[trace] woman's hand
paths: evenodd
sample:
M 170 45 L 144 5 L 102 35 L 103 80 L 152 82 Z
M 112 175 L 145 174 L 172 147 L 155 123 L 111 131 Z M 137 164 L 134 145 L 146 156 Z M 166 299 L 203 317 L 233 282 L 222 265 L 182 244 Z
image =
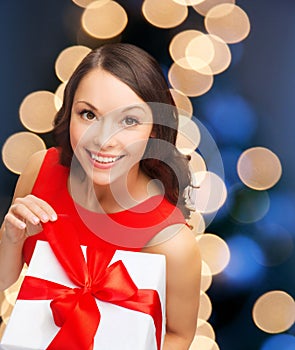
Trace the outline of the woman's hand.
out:
M 34 235 L 42 231 L 42 223 L 45 223 L 49 221 L 54 221 L 57 219 L 57 215 L 53 209 L 48 203 L 41 199 L 35 196 L 30 194 L 22 198 L 16 198 L 13 203 L 10 207 L 4 219 L 3 225 L 5 234 L 5 240 L 12 243 L 16 243 L 24 241 L 28 236 Z

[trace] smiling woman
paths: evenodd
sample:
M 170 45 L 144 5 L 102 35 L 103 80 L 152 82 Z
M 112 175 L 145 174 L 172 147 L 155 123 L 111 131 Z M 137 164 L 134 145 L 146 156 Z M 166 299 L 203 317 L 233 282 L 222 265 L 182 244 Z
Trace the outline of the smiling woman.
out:
M 190 175 L 187 157 L 181 154 L 176 147 L 178 116 L 171 93 L 158 63 L 144 51 L 132 45 L 120 43 L 104 45 L 88 54 L 76 69 L 65 88 L 63 104 L 56 116 L 54 124 L 56 147 L 38 153 L 33 156 L 19 178 L 12 203 L 1 227 L 0 262 L 0 288 L 5 289 L 17 279 L 24 261 L 29 264 L 37 240 L 51 241 L 48 231 L 52 229 L 58 231 L 60 239 L 55 243 L 63 248 L 64 236 L 77 237 L 80 244 L 102 251 L 108 256 L 118 250 L 125 250 L 164 255 L 166 259 L 166 301 L 163 313 L 166 317 L 166 328 L 161 342 L 163 350 L 181 350 L 188 349 L 194 337 L 196 327 L 200 293 L 201 260 L 196 240 L 186 224 L 190 211 L 186 206 L 185 190 L 190 186 Z M 130 348 L 129 336 L 125 338 L 126 346 L 121 348 Z

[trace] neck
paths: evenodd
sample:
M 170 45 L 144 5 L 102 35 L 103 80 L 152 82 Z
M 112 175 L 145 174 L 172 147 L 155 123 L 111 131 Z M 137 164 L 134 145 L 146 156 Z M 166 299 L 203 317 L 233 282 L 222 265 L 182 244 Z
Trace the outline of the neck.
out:
M 156 185 L 150 185 L 150 178 L 141 171 L 139 167 L 136 169 L 131 169 L 126 177 L 106 185 L 102 185 L 94 184 L 90 178 L 83 172 L 83 177 L 80 172 L 74 172 L 70 177 L 69 189 L 73 199 L 80 205 L 89 210 L 102 213 L 112 213 L 122 211 L 131 208 L 144 201 L 155 194 L 159 194 L 160 192 Z

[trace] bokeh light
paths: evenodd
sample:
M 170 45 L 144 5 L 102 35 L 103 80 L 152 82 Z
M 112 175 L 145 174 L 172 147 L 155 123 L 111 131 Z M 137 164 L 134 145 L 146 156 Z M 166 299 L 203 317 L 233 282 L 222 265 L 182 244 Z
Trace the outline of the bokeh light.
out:
M 94 1 L 95 0 L 72 0 L 75 4 L 83 8 L 87 7 L 88 5 Z M 110 0 L 106 0 L 108 1 Z
M 250 22 L 248 17 L 245 11 L 238 6 L 234 4 L 225 3 L 216 6 L 210 9 L 207 13 L 205 17 L 204 23 L 205 27 L 209 34 L 213 34 L 223 39 L 227 43 L 236 43 L 241 41 L 245 39 L 248 35 L 250 31 Z
M 115 1 L 103 1 L 99 0 L 91 3 L 86 7 L 83 13 L 81 18 L 82 26 L 86 33 L 96 38 L 105 39 L 113 38 L 121 33 L 125 28 L 128 22 L 128 18 L 127 14 L 125 10 L 120 4 Z
M 201 155 L 197 152 L 193 152 L 189 154 L 191 158 L 189 162 L 189 166 L 191 170 L 192 173 L 200 172 L 205 171 L 207 170 L 205 161 Z
M 219 37 L 215 35 L 210 34 L 206 35 L 206 36 L 211 43 L 213 47 L 214 54 L 212 58 L 208 63 L 211 72 L 216 75 L 221 73 L 226 70 L 229 66 L 231 62 L 231 52 L 228 45 Z M 192 42 L 188 48 L 189 51 L 189 47 L 195 42 Z
M 196 332 L 196 336 L 204 336 L 213 339 L 215 339 L 215 332 L 211 324 L 205 321 L 200 321 L 202 322 L 198 322 Z
M 230 251 L 228 246 L 226 242 L 220 237 L 214 234 L 208 233 L 203 234 L 205 235 L 197 236 L 196 238 L 198 242 L 200 248 L 202 260 L 208 265 L 212 275 L 216 275 L 223 271 L 228 264 L 230 260 Z
M 14 173 L 19 174 L 22 172 L 28 160 L 35 152 L 46 149 L 46 146 L 43 140 L 37 135 L 30 132 L 20 132 L 12 135 L 6 140 L 2 148 L 2 158 L 3 162 L 8 169 Z
M 197 212 L 198 211 L 193 211 L 190 216 L 188 223 L 191 227 L 192 231 L 193 232 L 195 236 L 199 235 L 205 232 L 206 226 L 204 219 L 201 213 Z
M 186 57 L 186 50 L 190 42 L 196 38 L 205 36 L 205 34 L 200 31 L 194 30 L 185 30 L 178 33 L 174 36 L 170 42 L 169 47 L 169 51 L 170 55 L 174 62 L 183 68 L 190 69 L 192 68 L 188 61 Z
M 209 171 L 200 171 L 192 174 L 192 181 L 194 186 L 195 196 L 197 199 L 195 205 L 195 209 L 201 213 L 210 213 L 215 212 L 222 207 L 226 200 L 227 196 L 227 192 L 226 187 L 222 179 L 217 175 Z
M 269 337 L 264 341 L 260 350 L 279 350 L 277 349 L 284 350 L 291 350 L 295 349 L 295 336 L 291 334 L 276 334 L 278 335 L 273 335 Z
M 202 264 L 201 279 L 201 290 L 204 292 L 206 292 L 210 287 L 212 283 L 213 279 L 211 271 L 208 265 L 204 260 L 202 260 Z
M 55 63 L 55 71 L 58 78 L 63 82 L 67 81 L 70 77 L 78 65 L 82 60 L 90 51 L 91 49 L 85 46 L 81 45 L 74 45 L 63 50 L 58 56 Z
M 48 91 L 36 91 L 26 96 L 22 102 L 19 109 L 19 116 L 22 123 L 28 130 L 39 133 L 43 133 L 51 131 L 53 128 L 53 121 L 57 111 L 55 104 L 55 96 L 52 92 Z
M 229 282 L 236 287 L 245 288 L 249 288 L 251 285 L 251 283 L 255 283 L 262 277 L 263 273 L 263 269 L 261 265 L 257 262 L 256 258 L 260 255 L 259 259 L 262 260 L 263 258 L 263 253 L 260 247 L 254 240 L 241 234 L 237 234 L 227 239 L 227 243 L 229 247 L 230 253 L 230 259 L 229 263 L 223 271 L 223 275 L 226 276 Z
M 154 0 L 145 0 L 142 5 L 142 12 L 146 20 L 153 25 L 160 28 L 172 28 L 177 26 L 184 22 L 188 15 L 188 10 L 186 6 L 181 5 L 177 3 L 172 0 L 160 0 L 162 1 Z
M 177 136 L 176 145 L 177 149 L 182 153 L 187 155 L 193 153 L 198 146 L 200 141 L 201 136 L 200 133 L 199 129 L 196 123 L 189 118 L 185 116 L 181 115 L 179 115 L 178 132 Z
M 242 96 L 236 93 L 229 91 L 221 91 L 214 87 L 210 92 L 210 97 L 205 98 L 203 105 L 204 114 L 212 127 L 216 134 L 216 138 L 220 143 L 229 145 L 232 147 L 235 145 L 243 146 L 248 144 L 256 131 L 257 116 L 251 104 Z
M 67 81 L 62 83 L 57 87 L 57 88 L 55 92 L 55 96 L 54 101 L 56 109 L 59 110 L 62 106 L 64 94 L 65 86 L 66 88 Z
M 234 4 L 237 2 L 234 0 L 204 0 L 198 2 L 200 3 L 193 5 L 194 10 L 200 14 L 201 15 L 205 16 L 211 8 L 212 8 L 218 5 L 226 3 L 230 3 Z
M 279 180 L 282 174 L 282 169 L 280 161 L 276 154 L 270 150 L 264 147 L 253 147 L 243 152 L 240 157 L 238 161 L 237 168 L 238 174 L 242 182 L 249 187 L 256 190 L 265 190 L 270 188 L 274 186 Z
M 181 92 L 174 89 L 170 89 L 170 91 L 176 106 L 179 111 L 180 114 L 184 114 L 188 117 L 192 117 L 193 112 L 193 108 L 192 103 L 188 97 Z
M 196 5 L 204 1 L 205 0 L 173 0 L 174 2 L 184 6 L 191 6 Z
M 197 337 L 196 335 L 189 349 L 190 350 L 219 350 L 219 347 L 216 342 L 212 339 L 202 335 L 198 335 Z
M 287 330 L 294 324 L 295 320 L 295 303 L 293 298 L 287 293 L 283 291 L 277 290 L 269 291 L 258 298 L 253 307 L 252 316 L 256 326 L 265 332 L 270 333 L 278 333 L 283 332 Z
M 168 78 L 170 83 L 173 88 L 180 91 L 184 94 L 190 97 L 194 97 L 199 96 L 205 93 L 212 87 L 213 83 L 213 75 L 203 74 L 200 73 L 191 69 L 186 69 L 175 63 L 173 63 L 170 68 L 168 74 Z
M 205 292 L 201 291 L 200 296 L 200 301 L 198 317 L 199 319 L 198 321 L 200 325 L 202 324 L 202 320 L 205 321 L 207 321 L 210 317 L 212 313 L 212 303 L 209 297 Z

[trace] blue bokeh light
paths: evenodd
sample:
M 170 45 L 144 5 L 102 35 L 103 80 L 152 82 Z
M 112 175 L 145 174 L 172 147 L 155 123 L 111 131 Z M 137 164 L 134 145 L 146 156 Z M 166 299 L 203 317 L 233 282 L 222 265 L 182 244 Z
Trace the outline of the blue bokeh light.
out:
M 241 287 L 246 286 L 248 287 L 250 283 L 257 281 L 261 277 L 263 277 L 263 268 L 257 261 L 255 257 L 259 256 L 259 261 L 263 260 L 264 256 L 263 252 L 257 243 L 253 240 L 245 236 L 238 234 L 226 240 L 230 250 L 230 261 L 223 273 L 231 283 L 235 285 Z
M 295 338 L 293 335 L 285 334 L 279 334 L 270 337 L 264 342 L 261 348 L 261 350 L 294 350 L 295 348 Z
M 229 91 L 225 92 L 218 91 L 217 89 L 211 89 L 215 92 L 211 92 L 209 96 L 203 100 L 202 108 L 206 117 L 216 131 L 217 136 L 220 142 L 224 143 L 224 144 L 244 146 L 250 141 L 256 129 L 257 119 L 256 113 L 250 103 L 242 96 Z

